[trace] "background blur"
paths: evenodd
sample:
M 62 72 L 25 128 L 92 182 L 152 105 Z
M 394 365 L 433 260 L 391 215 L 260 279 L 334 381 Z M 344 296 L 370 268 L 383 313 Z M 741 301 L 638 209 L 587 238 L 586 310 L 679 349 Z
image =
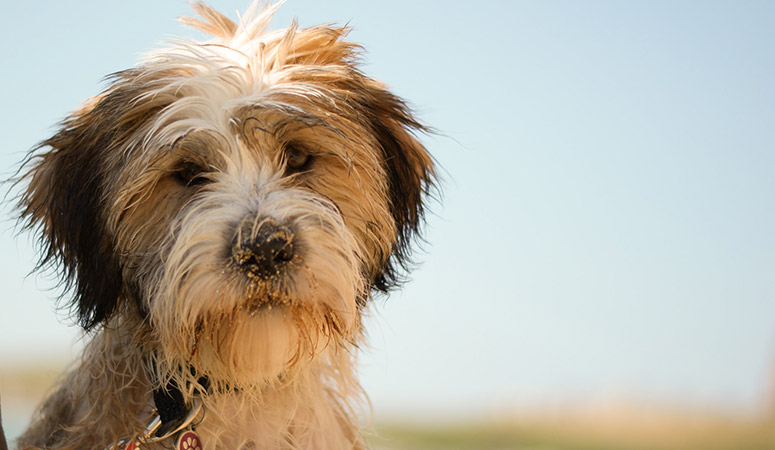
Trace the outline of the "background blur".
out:
M 275 27 L 285 27 L 296 16 L 303 27 L 323 23 L 350 24 L 351 38 L 366 47 L 364 70 L 410 101 L 420 117 L 440 133 L 423 139 L 443 169 L 443 201 L 432 204 L 424 250 L 417 255 L 422 264 L 404 290 L 374 303 L 368 325 L 371 348 L 362 353 L 362 381 L 373 403 L 379 448 L 775 448 L 775 32 L 775 2 L 572 1 L 444 2 L 396 0 L 388 2 L 288 0 L 274 20 Z M 0 170 L 7 179 L 30 148 L 53 132 L 55 124 L 87 97 L 100 92 L 102 76 L 134 65 L 141 54 L 173 36 L 202 37 L 173 20 L 191 11 L 185 1 L 1 1 L 0 49 Z M 0 240 L 0 378 L 5 426 L 12 437 L 20 432 L 47 383 L 78 352 L 79 332 L 55 306 L 51 276 L 28 276 L 35 260 L 29 235 L 15 236 L 13 213 L 5 202 Z M 215 0 L 210 3 L 233 18 L 248 6 L 249 0 Z

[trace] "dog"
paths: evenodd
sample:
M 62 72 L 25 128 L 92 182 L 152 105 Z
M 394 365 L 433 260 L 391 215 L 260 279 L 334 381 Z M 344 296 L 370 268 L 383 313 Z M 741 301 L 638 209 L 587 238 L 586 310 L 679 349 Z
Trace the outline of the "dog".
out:
M 387 292 L 405 280 L 437 180 L 435 162 L 417 136 L 430 131 L 415 117 L 405 101 L 359 70 L 360 46 L 346 40 L 347 27 L 324 26 L 268 31 L 268 24 L 278 5 L 260 5 L 256 1 L 237 23 L 201 2 L 192 5 L 199 18 L 182 18 L 187 24 L 213 37 L 206 42 L 177 41 L 147 55 L 138 66 L 109 76 L 106 89 L 68 117 L 55 134 L 30 152 L 20 169 L 19 221 L 37 237 L 41 254 L 38 269 L 55 270 L 74 318 L 87 331 L 88 341 L 81 357 L 62 377 L 17 443 L 22 448 L 69 449 L 357 449 L 366 447 L 356 411 L 366 399 L 356 377 L 356 357 L 365 340 L 361 317 L 375 295 Z

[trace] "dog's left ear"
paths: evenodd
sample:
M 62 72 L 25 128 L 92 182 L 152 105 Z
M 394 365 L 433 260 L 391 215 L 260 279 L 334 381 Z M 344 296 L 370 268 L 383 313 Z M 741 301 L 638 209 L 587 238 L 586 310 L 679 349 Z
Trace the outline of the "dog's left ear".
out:
M 414 118 L 407 105 L 400 99 L 376 83 L 371 90 L 371 101 L 368 107 L 371 126 L 379 144 L 388 178 L 390 209 L 398 231 L 396 244 L 381 273 L 375 277 L 372 287 L 383 292 L 401 282 L 401 272 L 409 271 L 411 247 L 423 223 L 426 198 L 435 186 L 435 172 L 433 160 L 425 148 L 416 137 L 415 133 L 428 132 L 427 128 Z

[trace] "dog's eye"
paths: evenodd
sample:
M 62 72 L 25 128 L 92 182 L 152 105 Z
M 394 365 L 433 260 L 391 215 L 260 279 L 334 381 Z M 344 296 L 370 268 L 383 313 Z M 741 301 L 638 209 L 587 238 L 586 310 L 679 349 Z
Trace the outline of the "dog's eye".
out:
M 298 172 L 307 169 L 309 165 L 312 158 L 306 151 L 297 147 L 289 146 L 286 151 L 286 162 L 287 166 L 291 171 Z
M 207 183 L 210 180 L 205 176 L 208 171 L 199 164 L 192 161 L 183 161 L 177 169 L 175 170 L 174 175 L 178 182 L 185 186 L 195 186 Z

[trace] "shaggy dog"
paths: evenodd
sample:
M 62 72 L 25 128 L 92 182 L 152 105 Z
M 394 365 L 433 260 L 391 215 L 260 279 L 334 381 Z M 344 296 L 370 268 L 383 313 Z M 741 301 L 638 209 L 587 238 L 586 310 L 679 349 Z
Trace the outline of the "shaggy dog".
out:
M 434 184 L 434 163 L 414 133 L 425 131 L 403 101 L 357 68 L 360 47 L 344 40 L 348 29 L 327 26 L 266 32 L 276 6 L 252 6 L 237 24 L 200 2 L 192 5 L 201 18 L 182 20 L 214 37 L 206 43 L 183 41 L 151 54 L 139 66 L 111 75 L 108 87 L 65 120 L 58 132 L 35 149 L 21 168 L 20 220 L 38 236 L 42 251 L 40 267 L 53 267 L 60 277 L 74 313 L 91 338 L 82 355 L 43 404 L 30 427 L 18 440 L 21 447 L 55 449 L 271 449 L 284 448 L 345 449 L 364 447 L 354 409 L 363 396 L 356 378 L 356 355 L 363 338 L 361 316 L 373 293 L 389 291 L 405 275 L 411 246 L 422 223 L 425 198 Z

